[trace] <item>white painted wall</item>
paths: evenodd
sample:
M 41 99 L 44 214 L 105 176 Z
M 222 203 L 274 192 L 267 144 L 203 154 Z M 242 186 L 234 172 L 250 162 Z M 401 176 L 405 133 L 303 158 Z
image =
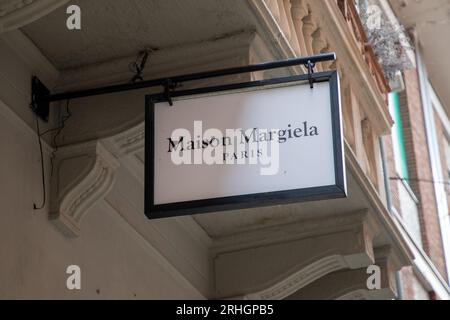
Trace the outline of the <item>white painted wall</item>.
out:
M 197 299 L 202 298 L 201 294 L 172 267 L 166 261 L 154 248 L 141 239 L 123 222 L 115 211 L 103 203 L 93 208 L 83 223 L 83 232 L 79 238 L 66 238 L 48 219 L 46 211 L 33 211 L 33 202 L 41 200 L 40 158 L 37 140 L 31 129 L 12 113 L 4 103 L 0 102 L 0 143 L 2 150 L 0 160 L 0 298 L 94 298 L 122 298 L 126 299 L 141 298 L 170 298 Z M 66 289 L 66 267 L 72 264 L 80 265 L 82 273 L 82 291 L 72 292 Z M 49 159 L 47 153 L 46 162 L 48 167 Z
M 41 167 L 37 136 L 35 132 L 35 117 L 29 108 L 31 76 L 36 75 L 45 80 L 50 87 L 59 74 L 38 51 L 19 34 L 7 33 L 0 37 L 0 247 L 0 299 L 7 298 L 148 298 L 203 299 L 207 286 L 208 274 L 198 277 L 195 288 L 192 284 L 192 276 L 181 274 L 188 268 L 174 262 L 176 256 L 181 262 L 181 255 L 172 253 L 177 249 L 184 250 L 185 257 L 203 262 L 198 256 L 192 256 L 191 251 L 185 248 L 193 243 L 185 238 L 189 231 L 178 231 L 176 222 L 165 222 L 166 240 L 146 223 L 145 217 L 123 205 L 116 209 L 103 200 L 90 210 L 83 222 L 83 229 L 79 238 L 69 238 L 62 234 L 49 219 L 47 210 L 33 211 L 33 203 L 41 204 L 42 195 Z M 72 292 L 66 289 L 66 267 L 72 264 L 80 265 L 82 273 L 82 291 Z M 51 151 L 47 145 L 45 155 L 46 171 L 49 178 L 49 158 Z M 133 225 L 140 224 L 149 235 L 137 232 Z M 127 223 L 125 217 L 133 217 L 137 222 Z M 51 195 L 47 191 L 47 205 Z M 41 131 L 47 130 L 47 126 L 42 125 Z

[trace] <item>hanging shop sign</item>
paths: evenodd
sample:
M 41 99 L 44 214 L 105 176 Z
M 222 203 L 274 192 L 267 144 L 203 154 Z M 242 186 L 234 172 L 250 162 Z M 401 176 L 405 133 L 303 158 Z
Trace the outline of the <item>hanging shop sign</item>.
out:
M 151 219 L 181 215 L 194 214 L 342 197 L 346 197 L 346 188 L 338 76 L 336 71 L 314 73 L 315 63 L 336 60 L 336 54 L 331 52 L 317 55 L 182 75 L 130 82 L 108 86 L 58 93 L 53 93 L 34 75 L 31 84 L 31 109 L 44 121 L 48 121 L 51 102 L 164 86 L 164 93 L 146 96 L 145 165 L 145 214 Z M 178 84 L 232 75 L 283 68 L 297 67 L 297 72 L 302 65 L 308 74 L 299 76 L 179 91 L 174 90 Z
M 288 203 L 346 197 L 346 187 L 338 73 L 333 71 L 292 77 L 214 87 L 172 92 L 168 99 L 168 92 L 146 96 L 145 195 L 145 212 L 150 219 L 283 204 Z

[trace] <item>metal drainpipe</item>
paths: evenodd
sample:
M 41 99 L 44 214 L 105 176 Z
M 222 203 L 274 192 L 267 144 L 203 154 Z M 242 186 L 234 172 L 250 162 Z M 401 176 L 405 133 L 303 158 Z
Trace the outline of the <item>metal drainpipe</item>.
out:
M 381 159 L 383 174 L 385 188 L 387 207 L 391 215 L 393 215 L 392 206 L 392 197 L 390 185 L 390 181 L 389 177 L 387 164 L 385 150 L 384 141 L 382 137 L 379 137 L 379 143 L 380 147 Z M 403 295 L 402 284 L 401 280 L 400 271 L 397 271 L 395 274 L 396 287 L 397 291 L 397 295 L 396 300 L 403 300 Z

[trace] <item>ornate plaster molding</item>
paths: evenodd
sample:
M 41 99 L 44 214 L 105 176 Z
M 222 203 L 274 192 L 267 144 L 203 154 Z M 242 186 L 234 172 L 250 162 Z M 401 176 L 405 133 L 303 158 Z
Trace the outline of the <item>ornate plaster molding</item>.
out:
M 215 258 L 216 290 L 217 297 L 235 297 L 240 295 L 240 299 L 258 300 L 263 299 L 284 299 L 312 283 L 332 273 L 342 270 L 357 270 L 373 264 L 373 247 L 370 230 L 367 221 L 362 221 L 357 225 L 349 225 L 341 230 L 328 230 L 325 234 L 312 232 L 306 234 L 298 240 L 286 239 L 280 242 L 276 239 L 271 243 L 260 243 L 246 249 L 240 248 L 235 251 L 227 251 L 220 254 Z M 268 258 L 279 252 L 285 251 L 294 254 L 291 258 L 287 260 L 280 266 L 273 262 L 273 258 Z M 231 265 L 236 265 L 237 270 L 243 270 L 239 273 L 231 272 L 227 269 Z M 266 266 L 271 271 L 264 272 L 255 266 Z M 314 250 L 310 250 L 311 241 L 314 237 Z M 251 257 L 252 262 L 245 258 L 246 256 Z M 247 271 L 253 268 L 257 268 L 252 271 Z M 287 236 L 289 231 L 285 230 Z
M 115 157 L 102 145 L 101 140 L 73 146 L 64 147 L 57 152 L 54 161 L 55 162 L 51 188 L 51 206 L 50 217 L 63 232 L 70 236 L 79 236 L 81 223 L 88 210 L 106 195 L 112 187 L 115 180 L 115 171 L 120 166 Z
M 262 291 L 246 295 L 242 298 L 245 300 L 280 300 L 285 298 L 318 279 L 332 272 L 348 267 L 345 259 L 341 256 L 336 255 L 323 258 L 310 264 L 304 268 L 272 286 Z
M 104 143 L 107 147 L 115 156 L 119 158 L 128 156 L 144 150 L 145 146 L 145 122 L 140 122 L 135 126 L 110 138 L 105 139 Z
M 397 295 L 397 291 L 395 277 L 395 273 L 401 269 L 404 266 L 399 259 L 397 250 L 391 246 L 375 247 L 375 265 L 380 268 L 380 275 L 381 279 L 380 283 L 381 287 L 380 289 L 369 290 L 365 285 L 365 280 L 368 275 L 366 269 L 357 270 L 355 271 L 360 273 L 360 276 L 354 275 L 355 279 L 361 278 L 357 283 L 350 283 L 344 284 L 340 291 L 336 290 L 336 292 L 340 292 L 339 295 L 328 297 L 332 299 L 343 300 L 380 300 L 393 299 Z
M 391 300 L 395 298 L 392 291 L 387 288 L 383 288 L 379 290 L 363 290 L 363 289 L 350 292 L 342 296 L 337 298 L 336 300 Z
M 391 281 L 395 278 L 395 273 L 400 267 L 396 268 L 392 268 L 392 257 L 390 247 L 382 247 L 374 249 L 377 259 L 374 264 L 380 268 L 379 279 L 380 289 L 370 289 L 367 284 L 369 277 L 372 273 L 368 274 L 367 266 L 354 269 L 344 268 L 330 272 L 313 281 L 288 295 L 287 299 L 291 300 L 302 300 L 306 299 L 323 300 L 339 299 L 346 300 L 382 300 L 391 299 L 396 296 L 396 291 L 395 280 Z
M 52 195 L 51 217 L 62 229 L 66 233 L 72 236 L 79 236 L 81 222 L 87 211 L 96 203 L 104 198 L 114 183 L 114 173 L 119 164 L 125 167 L 142 182 L 143 172 L 143 155 L 146 126 L 139 115 L 124 121 L 121 127 L 103 126 L 107 129 L 99 129 L 93 134 L 84 135 L 71 140 L 72 131 L 65 136 L 67 146 L 58 150 L 55 160 L 55 170 L 51 185 Z M 152 61 L 154 63 L 145 75 L 148 78 L 181 73 L 194 72 L 199 65 L 206 69 L 212 69 L 220 61 L 225 66 L 234 66 L 240 64 L 248 63 L 250 48 L 255 42 L 262 47 L 261 41 L 253 31 L 246 31 L 215 41 L 184 45 L 180 47 L 155 52 Z M 121 71 L 126 69 L 131 57 L 115 61 L 64 72 L 58 80 L 57 90 L 75 89 L 68 84 L 78 83 L 93 86 L 118 81 L 123 78 L 129 77 L 129 72 Z M 191 59 L 188 64 L 183 58 L 188 52 Z M 100 140 L 87 143 L 75 144 L 79 141 L 90 141 L 95 138 Z M 98 73 L 105 74 L 105 78 L 99 79 Z M 173 65 L 173 61 L 179 61 L 178 65 Z M 118 68 L 118 64 L 123 67 Z
M 277 43 L 275 47 L 277 58 L 290 58 L 296 56 L 296 50 L 298 46 L 293 35 L 298 30 L 299 35 L 297 40 L 301 39 L 306 46 L 303 50 L 302 55 L 310 55 L 313 51 L 312 40 L 316 40 L 315 53 L 325 49 L 336 52 L 342 65 L 351 66 L 350 68 L 340 68 L 340 73 L 351 74 L 355 77 L 354 85 L 361 93 L 362 106 L 372 119 L 376 132 L 380 134 L 388 132 L 392 124 L 392 120 L 386 107 L 382 97 L 378 91 L 376 81 L 372 76 L 370 70 L 361 55 L 335 0 L 323 2 L 317 1 L 294 1 L 296 2 L 246 0 L 253 12 L 261 30 L 260 34 L 264 35 L 268 42 Z M 287 10 L 295 14 L 292 18 L 294 23 L 287 23 Z M 315 33 L 320 21 L 321 35 Z M 299 27 L 304 29 L 307 36 L 300 34 Z M 335 69 L 335 62 L 330 66 Z M 370 83 L 369 87 L 362 85 Z M 323 37 L 326 33 L 330 37 Z M 309 7 L 309 11 L 304 9 Z
M 370 300 L 369 296 L 369 292 L 366 290 L 357 290 L 352 292 L 351 292 L 344 295 L 336 299 L 337 300 Z
M 68 0 L 4 0 L 0 5 L 0 33 L 12 30 L 17 29 L 38 19 L 48 14 L 62 5 L 68 2 Z
M 259 292 L 246 295 L 240 298 L 246 300 L 280 300 L 288 297 L 316 281 L 327 282 L 336 272 L 340 273 L 344 272 L 356 272 L 362 274 L 361 279 L 365 279 L 366 275 L 365 269 L 355 269 L 351 271 L 350 265 L 343 256 L 335 255 L 323 258 L 307 266 L 283 280 L 272 286 Z M 327 299 L 348 300 L 371 300 L 390 299 L 395 296 L 394 272 L 402 267 L 398 265 L 392 267 L 393 263 L 397 263 L 397 259 L 392 256 L 392 251 L 389 246 L 375 249 L 377 258 L 376 265 L 379 265 L 382 271 L 382 288 L 379 290 L 371 290 L 355 287 L 364 286 L 365 282 L 356 277 L 356 283 L 343 283 L 343 288 L 335 288 L 345 292 L 337 297 L 327 297 Z M 395 259 L 395 262 L 390 260 Z

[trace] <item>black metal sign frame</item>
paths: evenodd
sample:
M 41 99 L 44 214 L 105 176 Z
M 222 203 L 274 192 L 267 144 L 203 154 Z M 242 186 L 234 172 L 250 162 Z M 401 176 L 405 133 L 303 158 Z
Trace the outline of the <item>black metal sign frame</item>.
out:
M 218 86 L 171 92 L 169 100 L 167 96 L 168 92 L 146 96 L 145 137 L 146 141 L 145 146 L 145 214 L 150 219 L 155 219 L 186 215 L 269 206 L 284 204 L 346 197 L 345 161 L 343 151 L 343 142 L 341 118 L 339 79 L 337 71 L 330 71 L 282 78 Z M 301 81 L 307 83 L 330 82 L 330 101 L 332 121 L 333 147 L 335 170 L 335 184 L 333 185 L 292 190 L 281 190 L 276 192 L 249 194 L 227 197 L 163 204 L 154 204 L 155 148 L 155 117 L 154 112 L 157 103 L 171 101 L 171 98 L 190 96 L 219 92 L 224 92 L 247 88 L 251 88 L 278 85 Z

